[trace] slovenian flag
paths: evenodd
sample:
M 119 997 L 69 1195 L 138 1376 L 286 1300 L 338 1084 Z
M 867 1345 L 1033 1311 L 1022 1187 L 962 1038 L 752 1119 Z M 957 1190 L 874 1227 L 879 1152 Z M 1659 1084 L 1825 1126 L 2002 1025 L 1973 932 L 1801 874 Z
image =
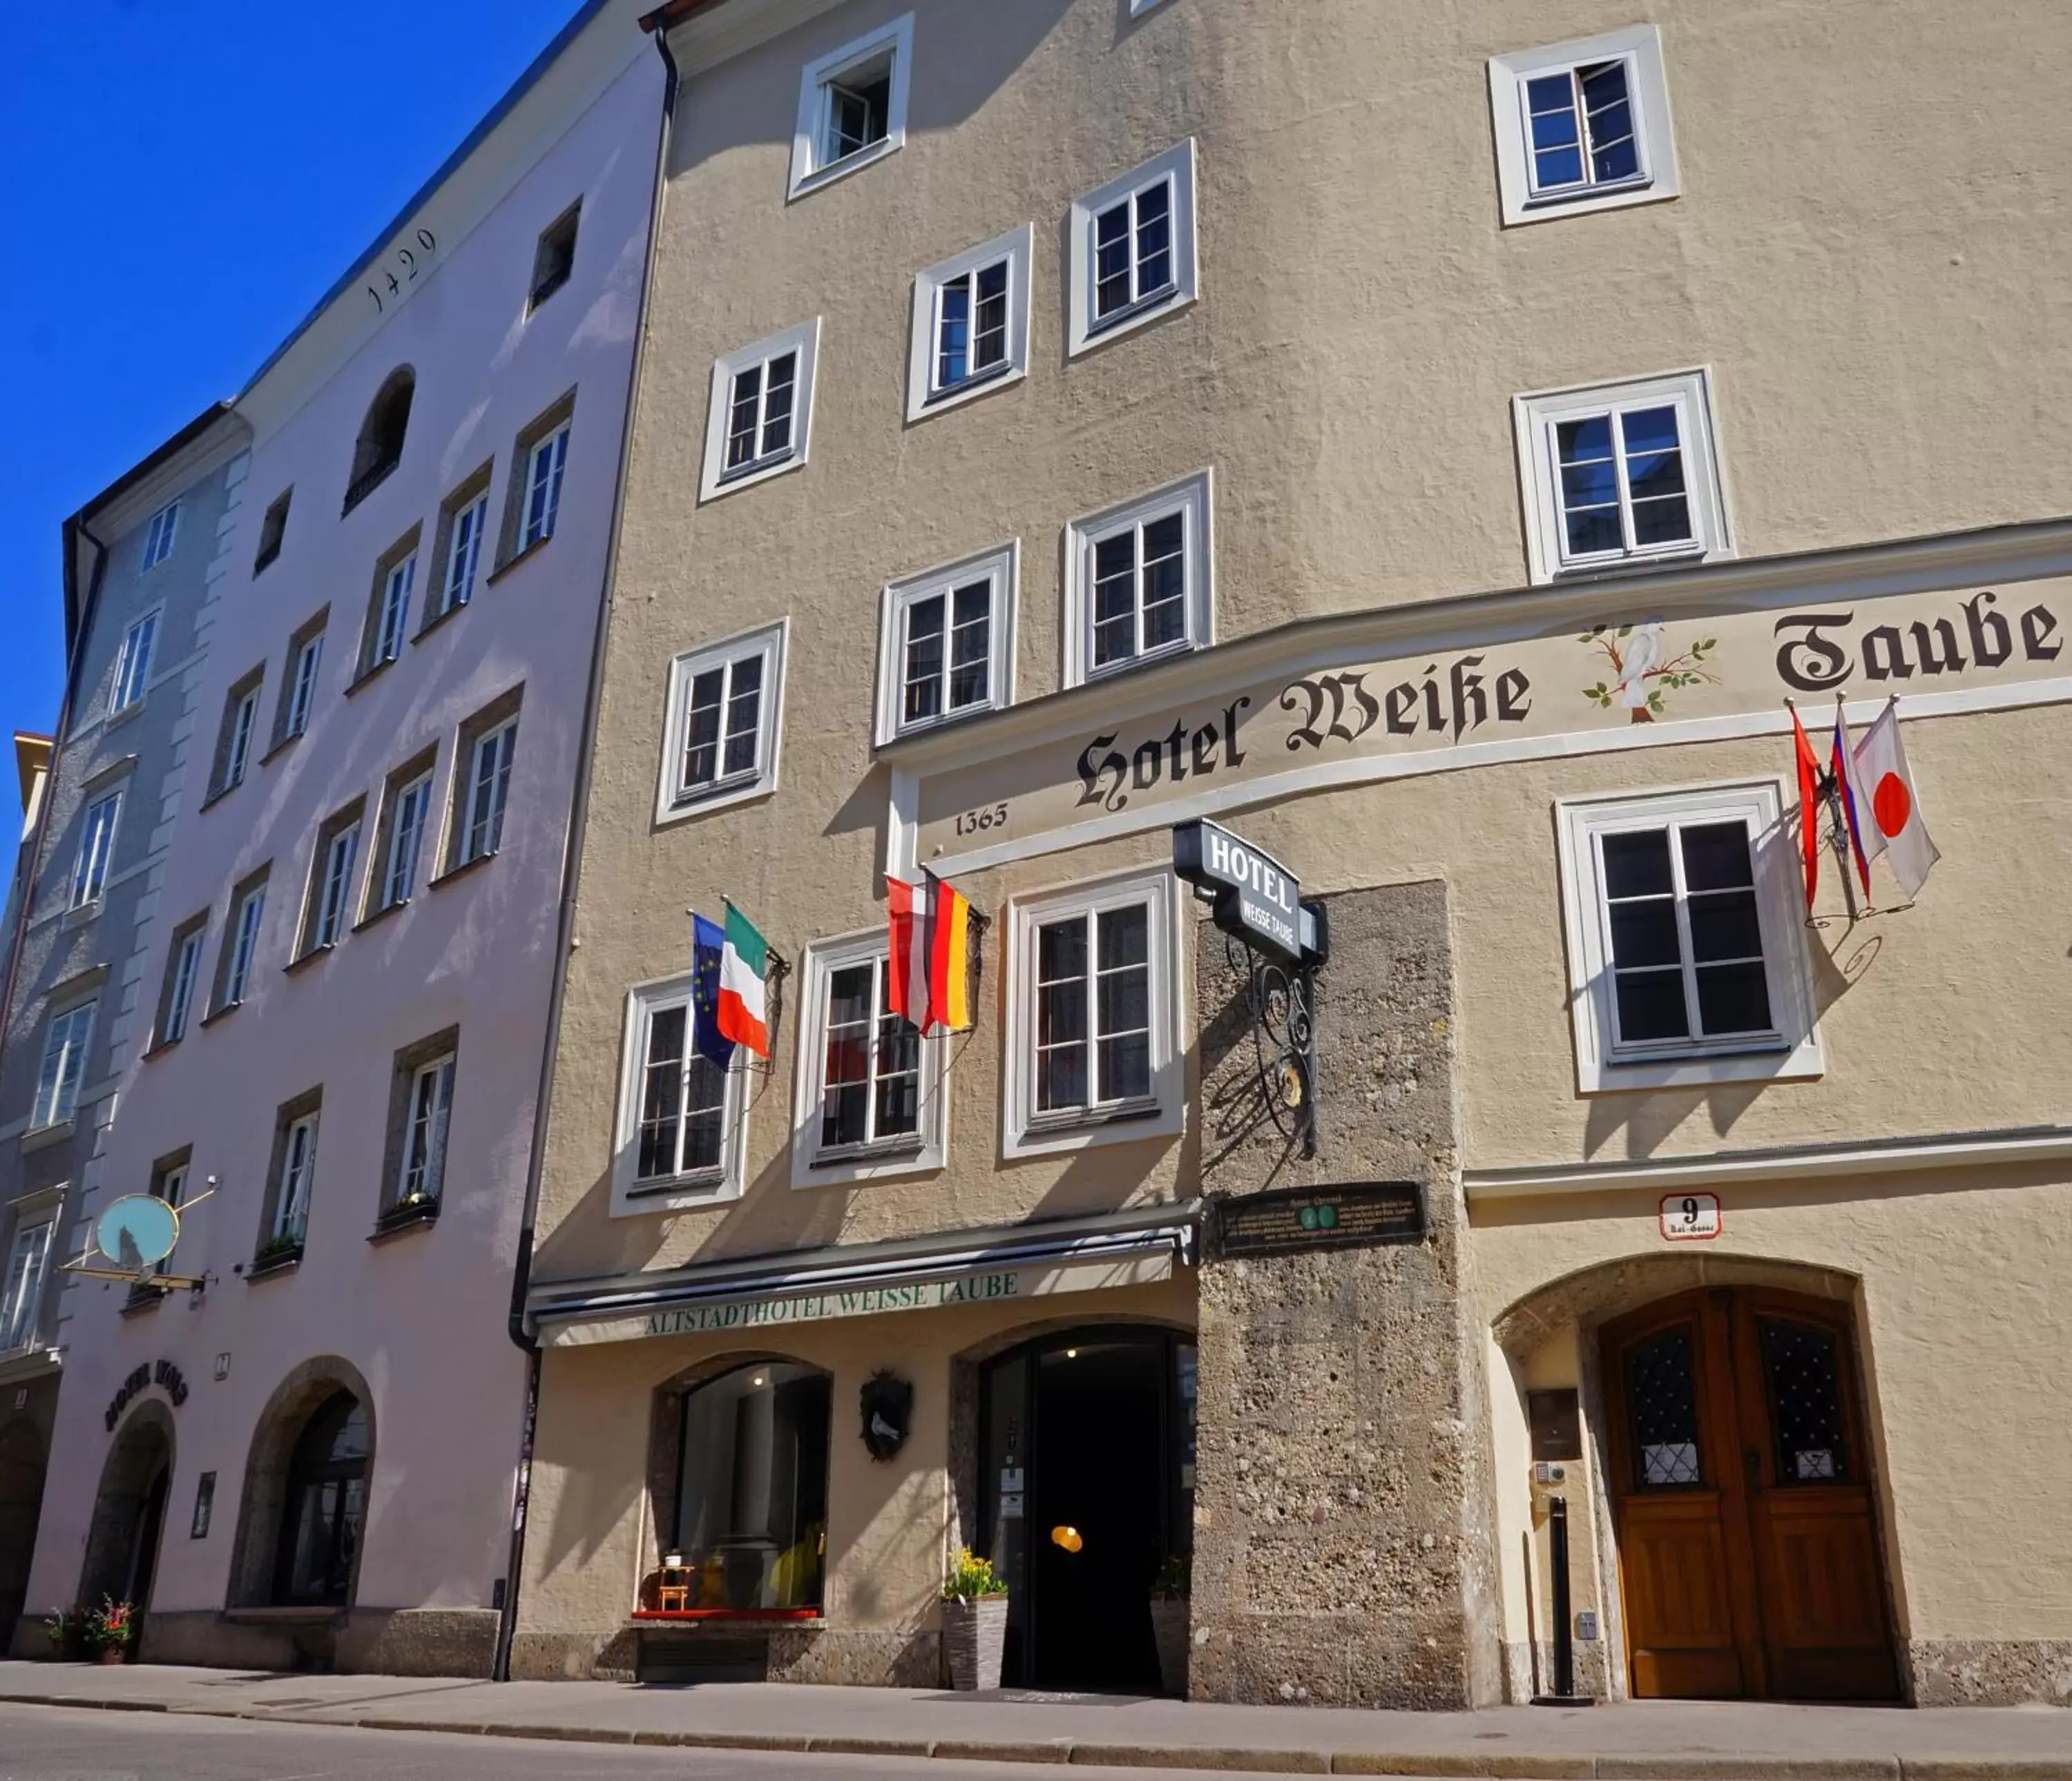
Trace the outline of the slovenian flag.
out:
M 691 997 L 693 1019 L 693 1047 L 695 1053 L 724 1071 L 731 1064 L 734 1046 L 719 1026 L 720 983 L 726 939 L 725 930 L 719 925 L 694 914 L 693 957 Z
M 1831 759 L 1831 767 L 1858 875 L 1867 898 L 1870 891 L 1869 864 L 1864 845 L 1855 792 L 1856 775 L 1841 704 L 1838 697 Z
M 969 1026 L 969 902 L 956 888 L 923 871 L 919 886 L 887 878 L 890 952 L 888 985 L 890 1009 L 925 1034 L 938 1027 L 959 1031 Z
M 730 903 L 727 903 L 718 978 L 716 1026 L 720 1034 L 766 1060 L 769 1056 L 767 990 L 769 948 L 764 938 Z

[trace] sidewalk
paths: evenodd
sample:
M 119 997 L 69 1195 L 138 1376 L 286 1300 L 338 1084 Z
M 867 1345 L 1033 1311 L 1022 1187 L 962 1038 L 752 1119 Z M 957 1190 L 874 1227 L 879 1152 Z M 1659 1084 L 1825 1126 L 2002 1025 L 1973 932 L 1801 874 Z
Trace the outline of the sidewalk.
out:
M 446 1679 L 259 1673 L 179 1668 L 0 1662 L 0 1701 L 575 1741 L 1252 1772 L 1506 1778 L 1506 1781 L 2072 1781 L 2072 1710 L 2056 1709 L 1856 1709 L 1730 1703 L 1644 1703 L 1585 1709 L 1506 1708 L 1455 1714 L 1223 1705 L 1123 1698 L 751 1684 L 652 1687 L 594 1682 L 493 1684 Z

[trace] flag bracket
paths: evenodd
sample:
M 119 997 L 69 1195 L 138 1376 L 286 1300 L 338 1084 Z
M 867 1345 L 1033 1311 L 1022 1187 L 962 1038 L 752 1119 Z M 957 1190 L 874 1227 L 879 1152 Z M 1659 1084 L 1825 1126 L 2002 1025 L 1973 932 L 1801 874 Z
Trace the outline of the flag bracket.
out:
M 1315 1109 L 1316 1093 L 1315 969 L 1311 963 L 1290 964 L 1228 933 L 1224 936 L 1227 960 L 1233 971 L 1245 977 L 1260 1099 L 1277 1130 L 1309 1161 L 1318 1156 Z

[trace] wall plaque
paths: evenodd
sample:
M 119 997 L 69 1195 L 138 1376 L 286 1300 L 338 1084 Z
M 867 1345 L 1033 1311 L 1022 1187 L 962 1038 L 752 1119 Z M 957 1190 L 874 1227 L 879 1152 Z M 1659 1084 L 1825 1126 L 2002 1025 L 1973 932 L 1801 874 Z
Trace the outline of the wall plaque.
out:
M 1288 1190 L 1214 1201 L 1218 1252 L 1227 1258 L 1420 1241 L 1425 1231 L 1423 1189 L 1416 1183 L 1337 1184 L 1314 1189 Z

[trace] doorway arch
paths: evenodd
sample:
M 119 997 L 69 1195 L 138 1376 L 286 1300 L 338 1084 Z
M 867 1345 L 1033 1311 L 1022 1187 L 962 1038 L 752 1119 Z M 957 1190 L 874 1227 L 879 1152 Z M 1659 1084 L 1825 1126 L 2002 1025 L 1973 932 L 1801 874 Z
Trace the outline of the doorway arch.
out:
M 350 1607 L 355 1598 L 360 1560 L 364 1551 L 378 1432 L 373 1396 L 360 1371 L 338 1356 L 321 1356 L 300 1363 L 278 1386 L 255 1423 L 238 1511 L 228 1606 L 236 1608 L 294 1605 L 280 1600 L 285 1551 L 298 1536 L 298 1517 L 308 1512 L 312 1534 L 322 1532 L 327 1552 L 342 1561 L 342 1573 L 327 1563 L 321 1590 L 298 1590 L 301 1605 Z M 325 1427 L 313 1433 L 320 1417 Z
M 47 1464 L 47 1450 L 40 1432 L 29 1415 L 20 1415 L 0 1427 L 0 1639 L 10 1638 L 26 1606 L 28 1581 Z
M 121 1425 L 104 1464 L 89 1528 L 78 1599 L 96 1606 L 105 1598 L 134 1603 L 140 1618 L 148 1609 L 161 1541 L 175 1456 L 175 1438 L 171 1412 L 165 1404 L 152 1399 L 137 1405 Z
M 991 1559 L 1010 1591 L 1004 1680 L 1015 1684 L 1157 1694 L 1161 1686 L 1150 1606 L 1154 1582 L 1170 1563 L 1185 1563 L 1191 1551 L 1195 1421 L 1195 1349 L 1193 1333 L 1152 1322 L 1109 1322 L 1050 1328 L 1000 1347 L 978 1363 L 976 1532 L 972 1549 Z

